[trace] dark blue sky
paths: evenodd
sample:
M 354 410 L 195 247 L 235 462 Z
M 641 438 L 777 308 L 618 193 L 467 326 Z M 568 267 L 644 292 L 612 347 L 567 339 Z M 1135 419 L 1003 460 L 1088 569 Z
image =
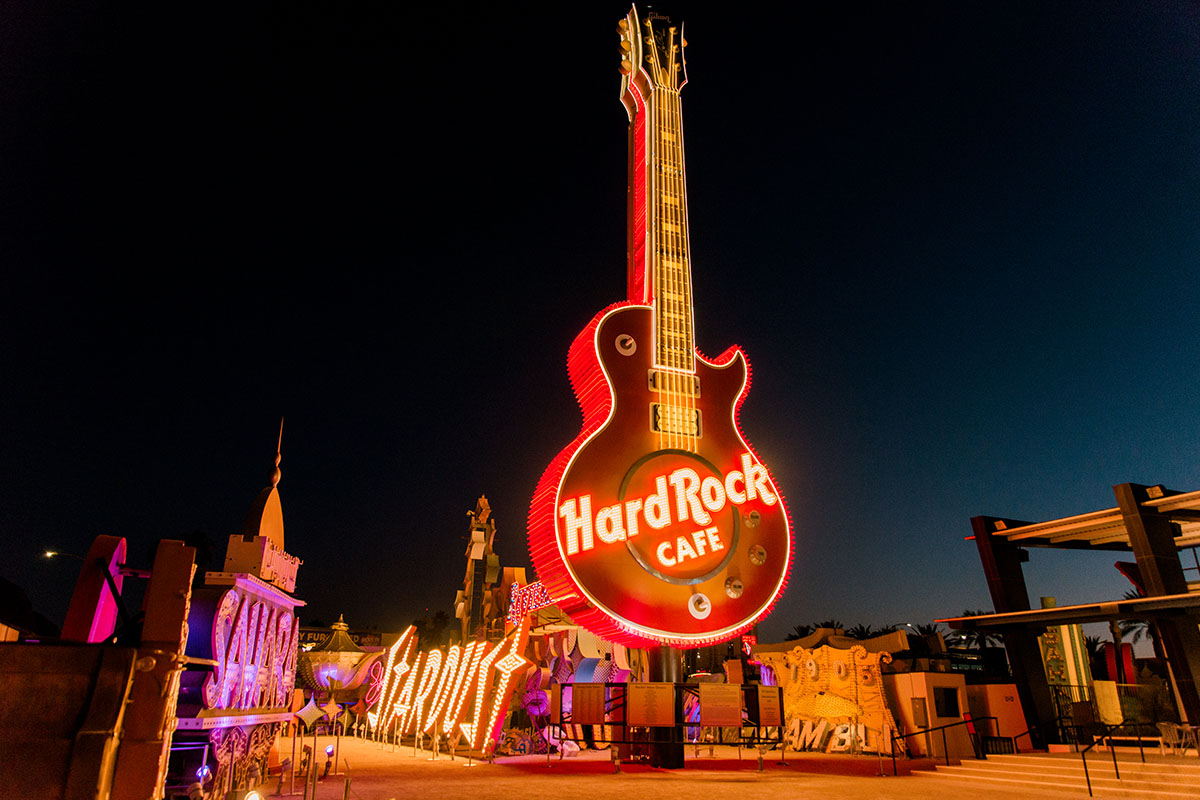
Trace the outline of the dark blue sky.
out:
M 428 608 L 449 610 L 462 573 L 466 512 L 484 491 L 496 512 L 502 561 L 527 565 L 524 519 L 539 473 L 579 427 L 564 365 L 568 344 L 594 313 L 624 295 L 625 114 L 618 100 L 616 32 L 624 4 L 511 5 L 453 12 L 383 3 L 313 10 L 278 4 L 217 10 L 107 4 L 51 13 L 32 2 L 0 11 L 0 535 L 9 555 L 0 570 L 60 622 L 74 569 L 37 560 L 47 545 L 80 552 L 100 532 L 128 536 L 138 566 L 156 538 L 234 533 L 271 464 L 279 415 L 285 415 L 282 492 L 289 550 L 303 559 L 298 589 L 314 616 L 396 628 Z M 755 370 L 741 422 L 788 497 L 797 532 L 797 569 L 763 637 L 831 615 L 849 624 L 924 621 L 990 605 L 968 524 L 977 513 L 1041 520 L 1115 505 L 1110 486 L 1127 481 L 1200 488 L 1200 300 L 1200 9 L 1195 2 L 1097 3 L 770 4 L 725 13 L 680 5 L 689 42 L 684 108 L 697 341 L 708 354 L 741 343 Z M 1073 603 L 1119 596 L 1128 586 L 1107 555 L 1033 554 L 1029 589 Z

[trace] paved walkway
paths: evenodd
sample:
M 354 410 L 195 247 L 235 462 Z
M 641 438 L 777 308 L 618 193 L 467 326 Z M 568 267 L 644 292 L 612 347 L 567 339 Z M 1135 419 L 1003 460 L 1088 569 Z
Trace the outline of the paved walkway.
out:
M 912 800 L 970 795 L 1005 800 L 1060 797 L 1056 792 L 981 790 L 978 784 L 908 773 L 905 762 L 900 762 L 901 776 L 891 777 L 891 759 L 881 761 L 885 776 L 879 776 L 881 762 L 874 756 L 840 756 L 788 753 L 788 766 L 778 765 L 778 752 L 769 752 L 764 759 L 764 772 L 758 772 L 757 751 L 743 749 L 739 761 L 736 747 L 716 747 L 715 758 L 709 758 L 705 747 L 697 759 L 688 747 L 685 770 L 660 770 L 641 765 L 622 765 L 622 772 L 615 775 L 608 751 L 584 751 L 577 756 L 560 760 L 553 754 L 548 768 L 545 755 L 500 758 L 492 765 L 443 755 L 435 762 L 425 750 L 414 757 L 412 747 L 396 749 L 353 739 L 341 740 L 341 773 L 319 783 L 315 800 L 342 800 L 348 761 L 352 800 L 522 800 L 539 797 L 581 798 L 611 796 L 671 800 L 785 800 L 792 798 L 836 798 L 840 800 Z M 323 738 L 317 743 L 321 751 L 328 742 Z M 274 792 L 275 781 L 262 788 Z M 299 796 L 303 788 L 297 783 L 295 796 Z

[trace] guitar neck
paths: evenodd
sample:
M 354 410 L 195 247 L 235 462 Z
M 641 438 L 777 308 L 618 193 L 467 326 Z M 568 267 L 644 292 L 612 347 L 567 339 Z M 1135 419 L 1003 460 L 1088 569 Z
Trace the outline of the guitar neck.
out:
M 680 97 L 683 41 L 674 27 L 652 25 L 653 18 L 645 21 L 641 37 L 630 37 L 630 58 L 623 99 L 630 114 L 629 186 L 628 294 L 630 301 L 652 305 L 655 312 L 655 365 L 664 369 L 695 372 L 692 293 L 687 222 L 686 187 Z M 630 30 L 638 25 L 632 11 Z

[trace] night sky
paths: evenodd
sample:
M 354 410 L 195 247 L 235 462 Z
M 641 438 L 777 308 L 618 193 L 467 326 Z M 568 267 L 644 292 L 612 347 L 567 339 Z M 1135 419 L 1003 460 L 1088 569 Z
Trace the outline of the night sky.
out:
M 624 3 L 422 6 L 403 3 L 96 6 L 53 11 L 32 2 L 0 9 L 0 538 L 6 549 L 0 575 L 24 588 L 40 611 L 61 624 L 78 565 L 38 558 L 46 547 L 82 553 L 98 533 L 127 536 L 134 566 L 147 566 L 154 541 L 202 531 L 221 542 L 237 529 L 272 465 L 280 416 L 285 416 L 281 488 L 288 551 L 303 559 L 296 593 L 310 604 L 301 616 L 394 630 L 429 611 L 449 610 L 464 571 L 466 513 L 485 492 L 494 507 L 502 563 L 528 565 L 524 517 L 539 474 L 580 427 L 564 364 L 570 342 L 597 311 L 624 296 L 626 118 L 619 96 L 616 25 Z M 697 344 L 710 355 L 740 343 L 755 370 L 741 425 L 789 498 L 798 556 L 787 593 L 760 633 L 779 639 L 794 625 L 835 616 L 847 625 L 921 622 L 991 606 L 968 523 L 978 513 L 1041 520 L 1115 506 L 1111 485 L 1128 481 L 1200 489 L 1200 5 L 1194 2 L 841 3 L 675 7 L 687 25 L 689 82 L 683 93 Z M 1131 587 L 1110 565 L 1121 555 L 1035 552 L 1026 570 L 1031 592 L 1065 603 L 1112 599 Z

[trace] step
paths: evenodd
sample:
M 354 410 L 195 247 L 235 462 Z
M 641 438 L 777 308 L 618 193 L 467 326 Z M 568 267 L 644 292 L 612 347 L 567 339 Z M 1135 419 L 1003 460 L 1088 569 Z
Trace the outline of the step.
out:
M 932 777 L 953 778 L 995 786 L 1045 791 L 1087 792 L 1087 783 L 1081 759 L 1075 754 L 992 755 L 987 760 L 966 760 L 955 766 L 938 766 L 936 772 L 913 773 Z M 1140 759 L 1117 758 L 1121 779 L 1116 779 L 1111 758 L 1088 756 L 1088 773 L 1094 794 L 1101 796 L 1119 796 L 1145 798 L 1195 798 L 1200 781 L 1200 763 L 1178 763 L 1182 760 L 1157 756 L 1142 763 Z
M 974 785 L 1043 792 L 1049 791 L 1086 797 L 1088 792 L 1086 783 L 1081 775 L 1077 780 L 1066 781 L 1061 779 L 1051 780 L 1017 776 L 1007 777 L 980 776 L 953 772 L 940 766 L 936 772 L 914 771 L 911 775 L 918 775 L 927 780 L 956 780 Z M 1187 785 L 1175 785 L 1163 788 L 1161 784 L 1148 788 L 1126 786 L 1120 781 L 1099 782 L 1093 779 L 1092 784 L 1093 797 L 1119 797 L 1142 800 L 1178 800 L 1197 797 L 1196 787 Z
M 1200 759 L 1188 759 L 1147 753 L 1147 760 L 1143 763 L 1137 755 L 1118 754 L 1117 766 L 1122 775 L 1157 776 L 1167 779 L 1200 781 Z M 972 763 L 998 765 L 1025 770 L 1048 770 L 1053 771 L 1074 770 L 1082 774 L 1084 760 L 1077 754 L 1050 755 L 1031 754 L 1015 756 L 1011 755 L 991 756 L 985 761 L 963 762 Z M 1107 753 L 1087 753 L 1088 771 L 1093 774 L 1106 769 L 1111 773 L 1113 769 L 1112 756 Z

